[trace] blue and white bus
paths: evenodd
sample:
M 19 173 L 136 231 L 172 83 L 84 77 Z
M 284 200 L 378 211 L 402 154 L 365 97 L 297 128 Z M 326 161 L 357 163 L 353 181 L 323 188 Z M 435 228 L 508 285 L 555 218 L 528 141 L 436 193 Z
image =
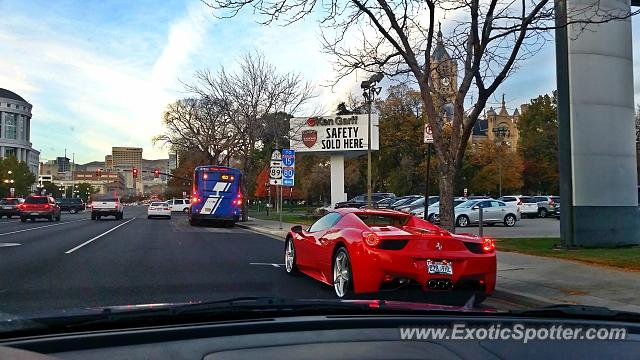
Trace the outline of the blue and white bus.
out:
M 208 165 L 210 166 L 200 166 L 195 168 L 193 178 L 193 186 L 191 198 L 191 205 L 189 213 L 189 221 L 191 225 L 198 225 L 200 222 L 209 220 L 216 221 L 223 221 L 227 224 L 232 225 L 240 219 L 243 199 L 241 188 L 242 172 L 237 169 L 228 167 Z

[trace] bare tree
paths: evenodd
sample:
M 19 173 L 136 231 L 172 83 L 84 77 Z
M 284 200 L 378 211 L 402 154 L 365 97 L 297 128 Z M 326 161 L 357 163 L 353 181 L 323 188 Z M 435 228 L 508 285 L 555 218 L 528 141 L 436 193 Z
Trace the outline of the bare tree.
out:
M 261 144 L 266 126 L 270 126 L 270 122 L 266 121 L 268 115 L 276 113 L 294 114 L 309 100 L 314 96 L 312 84 L 304 81 L 299 73 L 286 73 L 282 74 L 259 53 L 247 53 L 239 60 L 239 70 L 234 73 L 229 73 L 223 68 L 216 73 L 205 70 L 197 71 L 195 84 L 188 85 L 189 90 L 204 99 L 219 99 L 219 105 L 222 112 L 229 121 L 234 133 L 237 137 L 232 150 L 233 160 L 238 161 L 244 174 L 243 178 L 245 194 L 250 194 L 250 190 L 260 166 L 255 160 L 255 152 L 265 146 L 272 144 Z M 247 217 L 247 211 L 243 211 L 243 216 Z M 278 134 L 282 133 L 281 129 L 276 129 Z M 284 146 L 289 144 L 275 144 L 279 146 Z
M 239 138 L 238 134 L 230 121 L 223 111 L 222 100 L 209 98 L 185 98 L 168 105 L 162 119 L 167 131 L 164 134 L 154 137 L 153 142 L 171 146 L 174 151 L 193 152 L 194 150 L 205 155 L 210 163 L 218 165 L 227 163 L 233 154 L 229 149 L 233 149 Z
M 439 174 L 441 224 L 454 232 L 453 203 L 454 180 L 461 167 L 464 154 L 474 125 L 488 101 L 502 82 L 517 69 L 518 63 L 538 52 L 549 38 L 549 30 L 556 28 L 553 1 L 545 0 L 427 0 L 423 1 L 403 0 L 330 0 L 324 3 L 313 0 L 202 0 L 207 5 L 222 12 L 222 18 L 235 16 L 245 7 L 262 16 L 265 24 L 280 20 L 288 24 L 299 20 L 313 13 L 318 13 L 325 51 L 334 55 L 338 76 L 335 82 L 359 69 L 373 72 L 382 71 L 388 76 L 401 76 L 411 81 L 419 88 L 427 121 L 433 130 Z M 569 10 L 566 23 L 559 25 L 600 23 L 618 19 L 626 19 L 633 13 L 601 9 L 595 0 L 593 5 Z M 446 38 L 437 27 L 436 18 L 451 18 Z M 458 66 L 462 70 L 452 75 L 456 81 L 452 83 L 443 82 Z M 587 22 L 583 14 L 589 14 Z

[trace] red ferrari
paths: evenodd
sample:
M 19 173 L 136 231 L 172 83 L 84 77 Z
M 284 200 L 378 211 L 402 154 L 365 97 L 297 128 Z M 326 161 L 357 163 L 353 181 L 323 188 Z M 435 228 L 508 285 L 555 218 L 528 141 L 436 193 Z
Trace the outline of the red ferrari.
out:
M 490 238 L 483 238 L 469 234 L 456 235 L 412 215 L 392 210 L 381 210 L 342 208 L 326 214 L 304 231 L 300 225 L 292 227 L 285 241 L 285 270 L 290 274 L 302 272 L 333 287 L 337 296 L 341 298 L 360 293 L 369 293 L 413 283 L 419 284 L 424 291 L 445 292 L 462 290 L 474 292 L 477 305 L 494 291 L 496 279 L 495 241 Z

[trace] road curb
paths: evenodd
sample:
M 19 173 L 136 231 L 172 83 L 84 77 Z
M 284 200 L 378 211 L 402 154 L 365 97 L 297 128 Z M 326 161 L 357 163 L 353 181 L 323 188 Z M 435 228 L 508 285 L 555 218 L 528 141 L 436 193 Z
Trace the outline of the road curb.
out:
M 240 223 L 236 223 L 236 226 L 249 230 L 253 232 L 268 236 L 270 237 L 284 242 L 285 238 L 281 235 L 280 230 L 275 231 L 267 230 L 261 227 L 255 226 L 253 226 L 249 224 Z M 285 231 L 284 229 L 281 231 Z
M 531 308 L 536 308 L 548 306 L 552 305 L 557 304 L 557 301 L 553 302 L 546 298 L 535 295 L 506 289 L 497 287 L 494 291 L 492 297 L 509 302 Z

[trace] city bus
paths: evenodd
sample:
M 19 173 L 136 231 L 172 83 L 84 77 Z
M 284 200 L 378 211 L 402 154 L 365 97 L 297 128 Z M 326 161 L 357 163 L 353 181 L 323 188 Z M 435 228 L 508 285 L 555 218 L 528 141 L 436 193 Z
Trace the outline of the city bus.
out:
M 204 221 L 211 221 L 222 222 L 231 226 L 240 220 L 243 197 L 241 189 L 242 172 L 238 169 L 221 166 L 207 165 L 209 166 L 199 166 L 195 168 L 193 176 L 193 187 L 191 197 L 191 205 L 189 211 L 189 223 L 194 226 L 199 224 Z

